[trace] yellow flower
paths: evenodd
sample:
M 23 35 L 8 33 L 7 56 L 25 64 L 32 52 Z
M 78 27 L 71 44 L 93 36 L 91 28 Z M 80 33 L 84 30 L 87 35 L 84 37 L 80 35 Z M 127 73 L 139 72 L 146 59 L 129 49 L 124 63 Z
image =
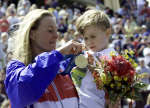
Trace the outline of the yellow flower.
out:
M 121 87 L 121 83 L 117 83 L 117 86 L 120 87 Z
M 133 61 L 130 57 L 129 61 L 132 65 Z
M 107 81 L 103 81 L 104 84 L 108 84 L 108 82 Z
M 134 63 L 133 66 L 135 68 L 138 66 L 137 63 Z
M 123 78 L 125 82 L 126 81 L 129 79 L 126 77 Z
M 114 80 L 119 81 L 121 79 L 117 76 L 114 76 Z
M 109 81 L 104 73 L 101 73 L 101 76 L 100 74 L 102 82 L 105 84 L 109 84 L 111 80 L 110 78 Z
M 112 87 L 110 88 L 114 88 L 114 84 L 109 85 Z
M 101 77 L 101 79 L 104 83 L 106 80 L 106 75 L 103 73 L 101 73 L 100 75 Z
M 130 49 L 129 54 L 133 55 L 135 53 L 133 52 L 135 51 L 131 50 Z
M 129 52 L 126 48 L 125 53 L 126 54 Z
M 115 52 L 113 51 L 111 51 L 110 54 L 110 56 L 115 56 Z
M 124 55 L 124 56 L 127 60 L 129 57 L 128 55 Z

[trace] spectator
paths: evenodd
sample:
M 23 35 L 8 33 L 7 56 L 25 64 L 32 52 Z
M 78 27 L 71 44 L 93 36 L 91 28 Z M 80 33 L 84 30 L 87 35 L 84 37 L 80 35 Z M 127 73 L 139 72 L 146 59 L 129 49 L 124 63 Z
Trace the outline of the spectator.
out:
M 4 32 L 8 32 L 9 27 L 9 23 L 5 15 L 3 15 L 3 16 L 0 20 L 0 33 Z
M 60 24 L 58 26 L 58 31 L 63 34 L 67 32 L 68 27 L 64 18 L 60 18 Z
M 139 65 L 136 69 L 136 70 L 138 74 L 142 74 L 143 75 L 142 78 L 143 76 L 142 81 L 143 83 L 150 84 L 149 80 L 150 76 L 150 68 L 145 65 L 144 58 L 140 58 L 139 61 Z
M 18 16 L 17 18 L 15 10 L 11 10 L 9 17 L 7 19 L 10 25 L 11 26 L 15 24 L 20 22 Z
M 146 17 L 146 24 L 147 30 L 150 34 L 150 17 Z
M 0 19 L 3 15 L 3 13 L 4 15 L 6 11 L 6 7 L 3 5 L 1 0 L 0 1 Z
M 18 16 L 19 15 L 23 14 L 26 15 L 28 13 L 31 6 L 31 4 L 29 0 L 21 0 L 18 2 L 17 11 Z
M 32 6 L 31 6 L 29 11 L 31 11 L 35 9 L 37 9 L 37 5 L 36 4 L 32 4 Z
M 136 49 L 138 57 L 144 57 L 143 52 L 144 48 L 148 45 L 146 44 L 147 42 L 146 43 L 147 39 L 146 38 L 142 38 L 141 42 L 137 45 L 137 49 Z
M 143 50 L 143 54 L 145 59 L 145 64 L 150 67 L 150 36 L 149 36 L 146 43 L 147 47 L 146 46 Z
M 136 21 L 135 23 L 135 18 L 131 16 L 131 17 L 128 18 L 124 26 L 125 30 L 128 34 L 132 34 L 137 26 Z
M 125 44 L 123 46 L 123 50 L 127 50 L 125 49 L 130 50 L 134 50 L 134 47 L 132 43 L 133 39 L 133 37 L 128 37 Z
M 2 33 L 1 37 L 0 46 L 0 57 L 1 55 L 0 59 L 1 63 L 0 61 L 2 67 L 0 68 L 4 68 L 6 64 L 6 56 L 7 50 L 6 52 L 7 48 L 7 43 L 8 35 L 5 31 L 5 33 Z

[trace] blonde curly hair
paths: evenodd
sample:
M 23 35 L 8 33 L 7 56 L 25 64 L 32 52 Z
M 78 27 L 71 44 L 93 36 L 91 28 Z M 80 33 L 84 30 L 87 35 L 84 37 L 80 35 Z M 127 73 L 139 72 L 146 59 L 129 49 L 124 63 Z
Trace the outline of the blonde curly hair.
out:
M 26 65 L 29 65 L 27 64 L 31 63 L 32 59 L 33 59 L 32 57 L 32 53 L 31 49 L 29 35 L 30 35 L 30 31 L 32 28 L 36 28 L 40 25 L 38 24 L 34 24 L 37 22 L 39 23 L 40 21 L 43 17 L 45 15 L 53 17 L 53 16 L 49 11 L 41 9 L 36 9 L 32 11 L 31 11 L 24 17 L 22 22 L 19 24 L 19 28 L 14 35 L 15 35 L 15 40 L 16 40 L 15 44 L 15 48 L 13 56 L 13 59 L 16 59 L 22 62 Z
M 90 10 L 87 11 L 77 19 L 76 24 L 77 31 L 81 34 L 84 34 L 84 31 L 86 27 L 94 25 L 100 27 L 100 29 L 105 30 L 106 30 L 111 27 L 110 24 L 109 17 L 102 11 L 94 9 Z

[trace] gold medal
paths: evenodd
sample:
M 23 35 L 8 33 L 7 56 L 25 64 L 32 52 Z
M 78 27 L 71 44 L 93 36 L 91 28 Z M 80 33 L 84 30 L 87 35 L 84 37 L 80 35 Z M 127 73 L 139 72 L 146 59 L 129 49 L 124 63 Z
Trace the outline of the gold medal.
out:
M 80 68 L 86 68 L 88 64 L 88 61 L 84 55 L 81 54 L 75 58 L 75 64 Z

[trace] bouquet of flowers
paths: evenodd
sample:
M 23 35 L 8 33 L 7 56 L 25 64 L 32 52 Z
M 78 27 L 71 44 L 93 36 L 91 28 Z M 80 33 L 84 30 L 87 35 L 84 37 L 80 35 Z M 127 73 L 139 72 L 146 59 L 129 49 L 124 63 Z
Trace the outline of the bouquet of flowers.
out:
M 90 71 L 91 71 L 95 81 L 96 85 L 98 89 L 102 89 L 104 90 L 106 94 L 106 98 L 108 98 L 109 99 L 111 103 L 115 103 L 118 99 L 123 98 L 138 99 L 140 95 L 140 90 L 146 86 L 146 85 L 141 82 L 140 82 L 138 74 L 135 72 L 135 68 L 137 65 L 133 59 L 132 60 L 133 52 L 131 51 L 125 51 L 125 53 L 121 55 L 115 55 L 113 51 L 112 53 L 111 51 L 110 58 L 108 58 L 104 56 L 99 58 L 100 57 L 96 57 L 96 59 L 91 55 L 89 53 L 88 58 L 88 63 L 89 63 L 88 67 Z M 94 65 L 93 66 L 93 61 L 96 61 L 96 64 Z

